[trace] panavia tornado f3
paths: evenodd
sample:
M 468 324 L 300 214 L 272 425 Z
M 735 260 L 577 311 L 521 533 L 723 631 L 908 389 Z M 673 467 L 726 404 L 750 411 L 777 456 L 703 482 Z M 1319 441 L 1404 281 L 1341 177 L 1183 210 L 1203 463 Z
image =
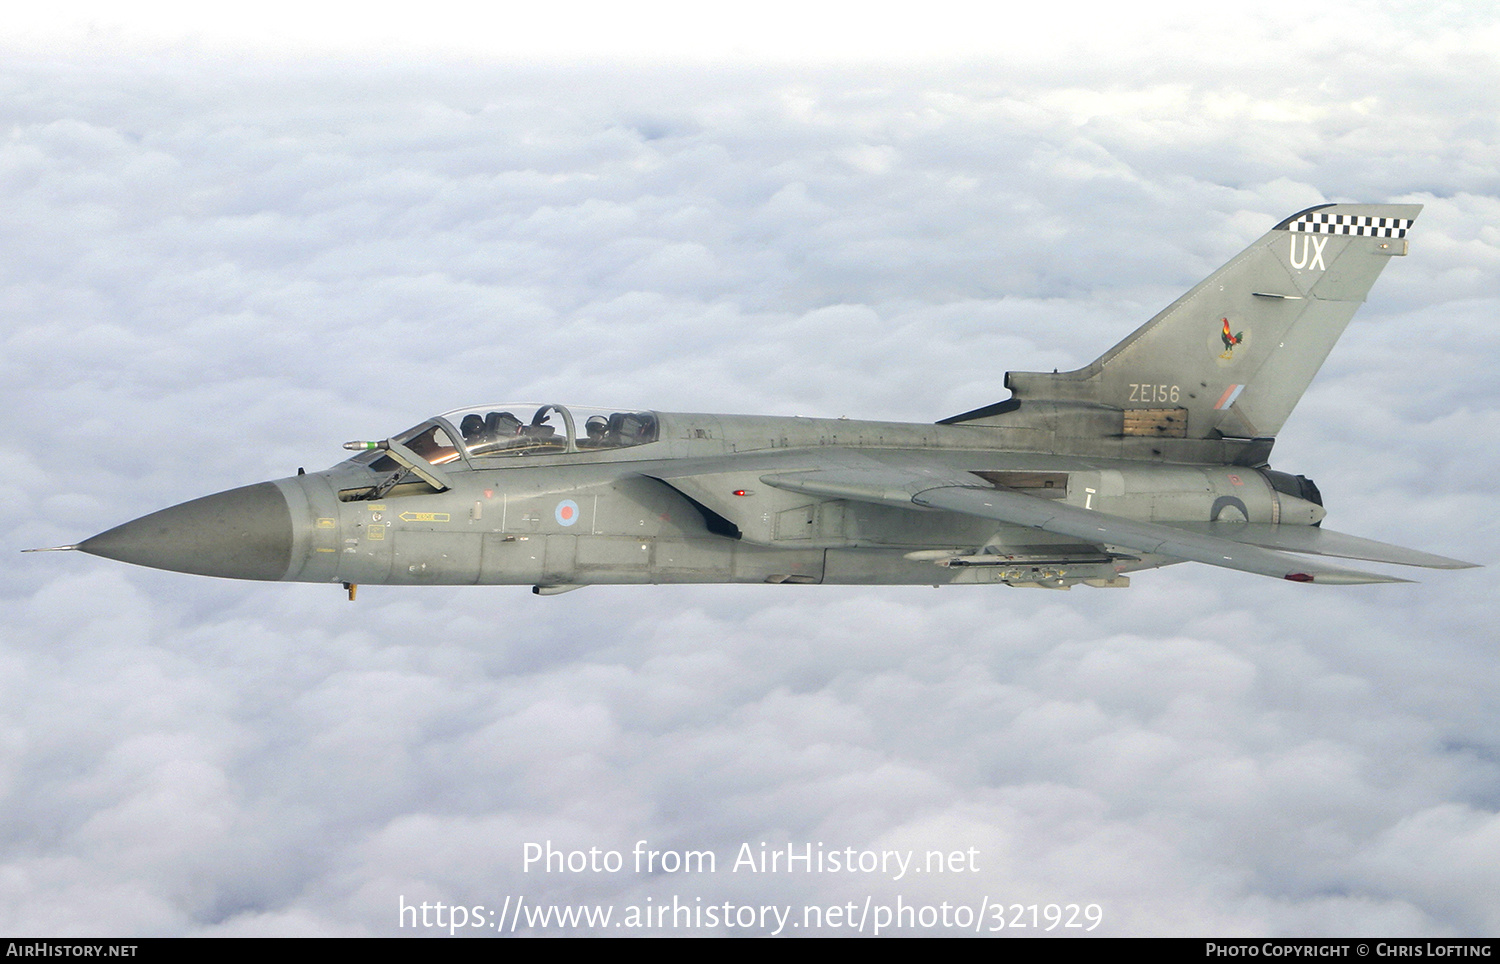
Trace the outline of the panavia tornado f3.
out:
M 1391 256 L 1404 256 L 1419 205 L 1330 204 L 1289 217 L 1091 364 L 1074 372 L 1008 372 L 1009 399 L 929 424 L 580 408 L 538 402 L 477 405 L 441 415 L 385 440 L 346 443 L 357 454 L 329 469 L 222 492 L 152 513 L 66 548 L 148 567 L 221 577 L 342 584 L 353 599 L 356 584 L 516 584 L 550 595 L 593 584 L 726 583 L 825 584 L 1002 584 L 1021 587 L 1126 586 L 1131 572 L 1189 560 L 1298 582 L 1344 584 L 1408 581 L 1328 563 L 1329 557 L 1433 568 L 1465 568 L 1472 564 L 1323 529 L 1323 499 L 1312 480 L 1269 468 L 1275 436 Z

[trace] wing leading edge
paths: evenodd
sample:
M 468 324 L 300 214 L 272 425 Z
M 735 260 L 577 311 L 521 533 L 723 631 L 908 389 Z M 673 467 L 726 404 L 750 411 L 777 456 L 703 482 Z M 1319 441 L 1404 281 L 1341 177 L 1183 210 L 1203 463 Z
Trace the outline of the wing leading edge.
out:
M 1275 549 L 1228 536 L 1227 526 L 1216 525 L 1209 531 L 1132 520 L 1006 489 L 977 486 L 958 478 L 928 477 L 896 470 L 827 470 L 764 475 L 760 480 L 767 485 L 807 494 L 905 507 L 916 507 L 961 513 L 1062 535 L 1103 547 L 1117 547 L 1289 580 L 1327 584 L 1409 583 L 1407 579 L 1322 564 L 1288 554 L 1283 549 L 1414 565 L 1460 568 L 1471 564 L 1334 533 L 1323 533 L 1328 539 L 1287 537 L 1278 541 L 1268 530 L 1280 530 L 1279 526 L 1238 526 L 1262 542 L 1271 541 Z
M 1200 523 L 1172 523 L 1171 527 L 1264 548 L 1435 569 L 1454 569 L 1477 568 L 1476 564 L 1312 526 L 1294 526 L 1253 523 L 1204 522 Z

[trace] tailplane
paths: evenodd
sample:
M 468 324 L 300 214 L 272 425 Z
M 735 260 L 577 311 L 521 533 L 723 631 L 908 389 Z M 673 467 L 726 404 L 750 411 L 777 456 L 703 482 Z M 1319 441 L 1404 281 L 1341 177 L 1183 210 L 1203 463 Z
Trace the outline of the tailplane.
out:
M 1062 373 L 1011 372 L 1005 375 L 1013 400 L 943 420 L 947 423 L 972 422 L 1031 401 L 1081 404 L 1123 411 L 1122 434 L 1199 439 L 1272 437 L 1277 434 L 1390 257 L 1407 253 L 1407 234 L 1422 206 L 1330 204 L 1308 209 L 1285 220 L 1091 364 L 1079 370 Z

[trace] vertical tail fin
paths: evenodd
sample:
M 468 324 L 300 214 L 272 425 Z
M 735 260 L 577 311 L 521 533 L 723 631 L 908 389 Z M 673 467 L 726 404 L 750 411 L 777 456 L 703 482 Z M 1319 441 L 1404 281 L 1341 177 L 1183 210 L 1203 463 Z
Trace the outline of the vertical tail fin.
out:
M 1422 206 L 1329 204 L 1292 215 L 1086 368 L 1064 373 L 1008 372 L 1005 384 L 1022 405 L 1029 400 L 1088 403 L 1124 410 L 1124 434 L 1167 434 L 1184 438 L 1271 437 L 1276 435 L 1390 257 L 1407 253 L 1406 235 Z M 984 409 L 944 421 L 953 422 L 989 413 Z

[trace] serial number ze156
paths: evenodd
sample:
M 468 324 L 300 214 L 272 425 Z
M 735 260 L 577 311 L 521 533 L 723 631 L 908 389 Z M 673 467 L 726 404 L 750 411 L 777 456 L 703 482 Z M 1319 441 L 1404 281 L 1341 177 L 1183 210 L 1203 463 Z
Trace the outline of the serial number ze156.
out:
M 1162 402 L 1177 403 L 1180 397 L 1180 389 L 1179 385 L 1157 384 L 1143 384 L 1131 383 L 1129 387 L 1131 391 L 1128 401 L 1142 403 L 1158 403 Z

